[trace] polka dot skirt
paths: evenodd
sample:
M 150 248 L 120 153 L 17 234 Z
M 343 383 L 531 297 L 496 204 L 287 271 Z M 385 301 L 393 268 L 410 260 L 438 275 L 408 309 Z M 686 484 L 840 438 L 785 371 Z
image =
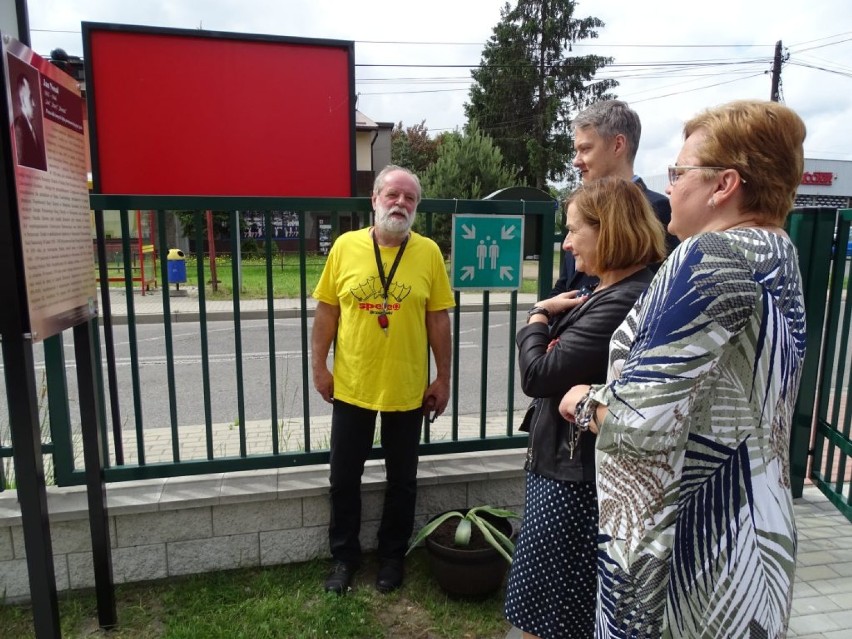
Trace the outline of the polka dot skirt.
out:
M 534 473 L 527 473 L 525 512 L 510 571 L 506 591 L 505 616 L 515 627 L 544 639 L 590 638 L 594 636 L 597 587 L 596 565 L 598 512 L 595 485 L 591 482 L 566 482 L 550 479 Z

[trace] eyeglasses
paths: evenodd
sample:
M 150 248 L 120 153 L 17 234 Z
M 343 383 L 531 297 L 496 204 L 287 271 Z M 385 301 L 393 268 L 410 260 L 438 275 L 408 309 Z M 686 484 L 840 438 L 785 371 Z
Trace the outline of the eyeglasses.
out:
M 676 166 L 668 166 L 668 177 L 669 181 L 672 186 L 676 183 L 680 176 L 687 171 L 703 169 L 708 170 L 725 170 L 725 167 L 707 166 L 674 165 Z
M 719 171 L 727 170 L 727 167 L 709 166 L 674 165 L 668 167 L 668 178 L 671 185 L 674 186 L 682 174 L 690 170 L 697 170 L 701 169 Z M 740 176 L 740 180 L 742 184 L 746 184 L 746 180 Z

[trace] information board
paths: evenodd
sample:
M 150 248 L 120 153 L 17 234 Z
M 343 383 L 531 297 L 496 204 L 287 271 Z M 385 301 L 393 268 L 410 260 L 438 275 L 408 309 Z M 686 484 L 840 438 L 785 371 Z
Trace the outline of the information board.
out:
M 21 250 L 27 299 L 27 324 L 33 340 L 39 341 L 96 316 L 97 308 L 90 212 L 88 197 L 82 97 L 77 81 L 58 69 L 16 40 L 4 36 L 2 52 L 14 168 Z

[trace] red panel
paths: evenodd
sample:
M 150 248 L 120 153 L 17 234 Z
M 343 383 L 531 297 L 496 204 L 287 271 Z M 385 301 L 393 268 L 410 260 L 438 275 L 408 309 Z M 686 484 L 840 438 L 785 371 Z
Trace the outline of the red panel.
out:
M 347 197 L 352 195 L 352 136 L 354 113 L 350 83 L 350 51 L 347 47 L 286 42 L 226 39 L 185 35 L 91 29 L 90 56 L 96 133 L 101 194 L 316 196 Z

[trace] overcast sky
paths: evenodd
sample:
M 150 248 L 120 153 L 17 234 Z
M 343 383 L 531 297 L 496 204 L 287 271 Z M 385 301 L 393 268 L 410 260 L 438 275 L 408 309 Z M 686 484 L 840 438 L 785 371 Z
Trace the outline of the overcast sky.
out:
M 809 128 L 804 153 L 809 158 L 852 160 L 852 12 L 848 0 L 716 0 L 706 3 L 683 0 L 588 0 L 578 3 L 576 16 L 596 16 L 606 23 L 598 38 L 573 47 L 576 55 L 591 53 L 615 57 L 615 64 L 598 75 L 619 79 L 618 96 L 634 106 L 643 121 L 643 134 L 635 169 L 642 175 L 661 175 L 680 149 L 682 122 L 705 107 L 740 98 L 769 99 L 771 62 L 776 41 L 781 40 L 790 57 L 782 71 L 782 97 L 786 104 L 799 112 Z M 33 49 L 46 57 L 57 46 L 74 55 L 82 55 L 80 21 L 87 21 L 348 40 L 355 41 L 357 108 L 374 120 L 415 124 L 424 119 L 431 132 L 463 127 L 470 68 L 478 64 L 482 48 L 500 17 L 501 0 L 432 0 L 420 3 L 382 0 L 28 0 Z M 428 65 L 424 66 L 361 66 L 357 65 Z

